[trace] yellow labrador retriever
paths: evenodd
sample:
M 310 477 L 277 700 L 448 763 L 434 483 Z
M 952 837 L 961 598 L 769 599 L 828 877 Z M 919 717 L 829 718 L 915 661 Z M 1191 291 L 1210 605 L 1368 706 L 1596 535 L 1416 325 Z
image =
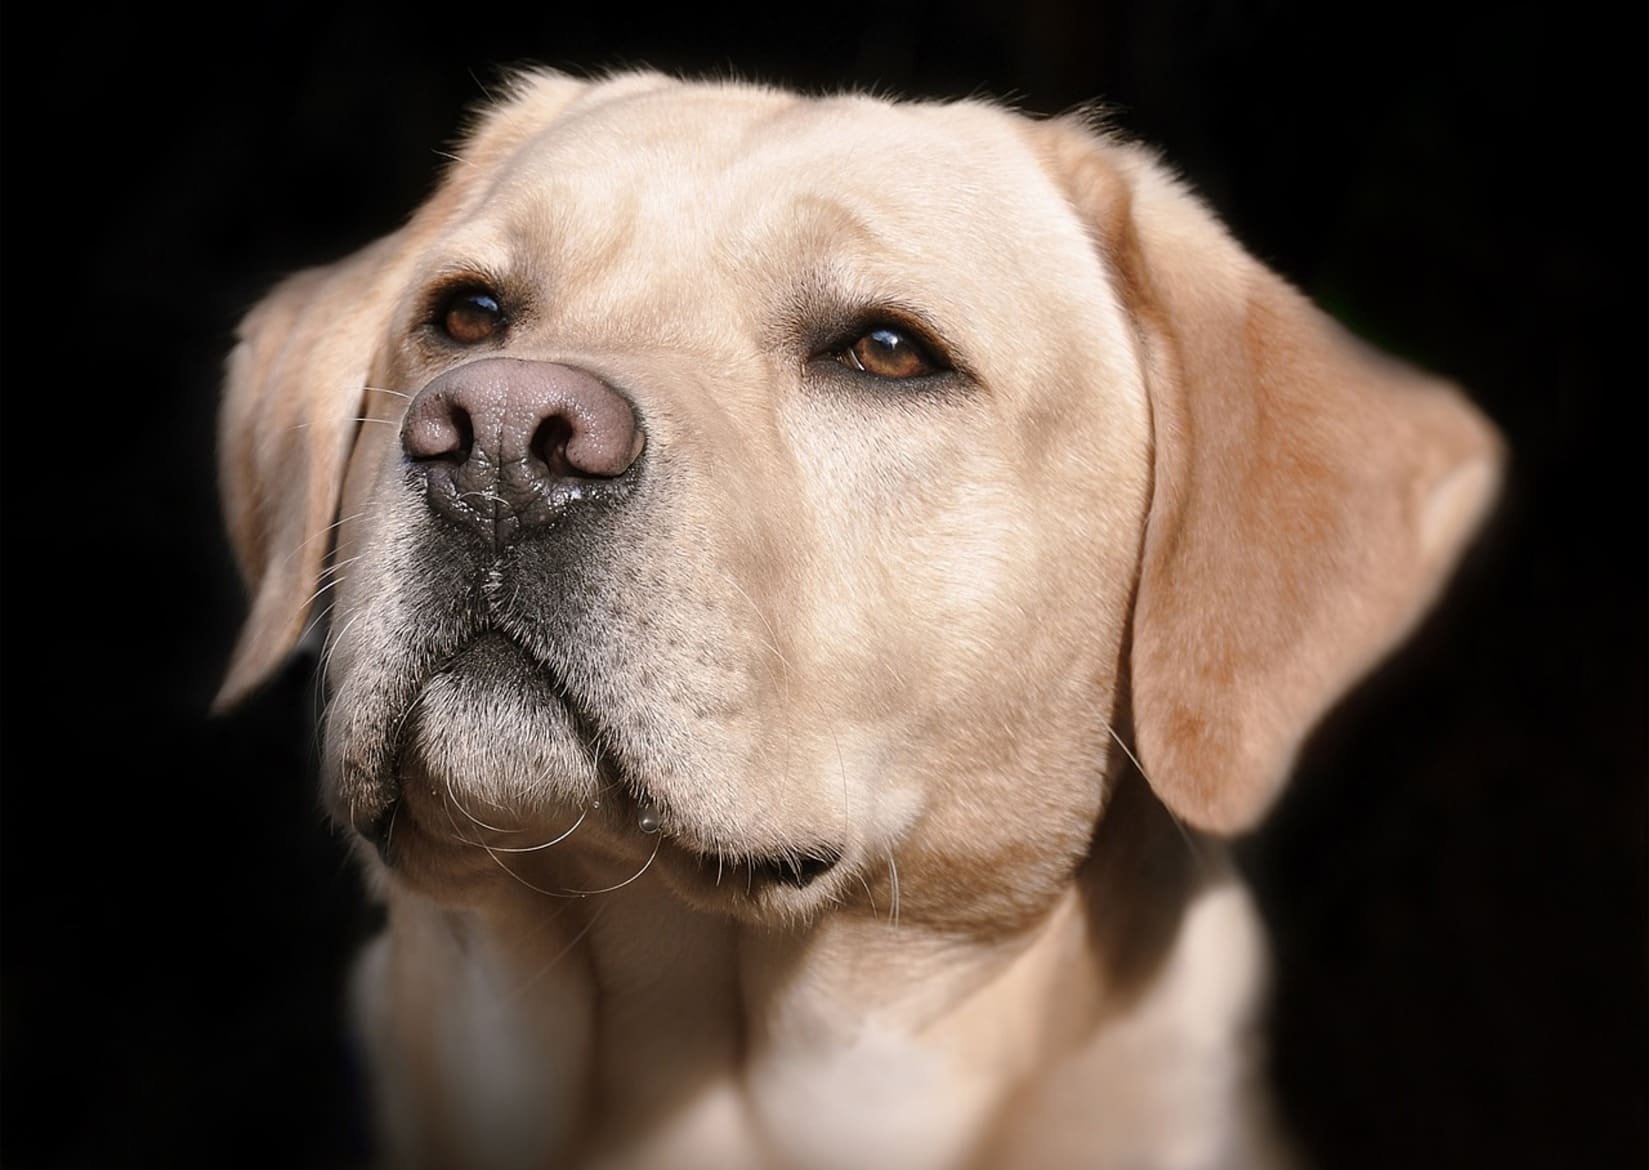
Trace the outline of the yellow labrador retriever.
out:
M 330 603 L 324 785 L 334 815 L 356 829 L 391 925 L 360 960 L 354 987 L 388 1161 L 398 1166 L 740 1168 L 1235 1167 L 1285 1158 L 1265 1111 L 1252 1040 L 1264 958 L 1256 918 L 1217 843 L 1262 815 L 1313 722 L 1407 632 L 1440 588 L 1497 484 L 1498 439 L 1455 390 L 1366 350 L 1242 250 L 1152 154 L 1071 119 L 1035 121 L 986 103 L 904 104 L 631 74 L 595 82 L 530 73 L 480 118 L 440 187 L 400 230 L 337 264 L 291 277 L 247 317 L 231 365 L 222 424 L 222 480 L 233 539 L 255 599 L 220 699 L 232 704 L 282 663 L 319 607 Z

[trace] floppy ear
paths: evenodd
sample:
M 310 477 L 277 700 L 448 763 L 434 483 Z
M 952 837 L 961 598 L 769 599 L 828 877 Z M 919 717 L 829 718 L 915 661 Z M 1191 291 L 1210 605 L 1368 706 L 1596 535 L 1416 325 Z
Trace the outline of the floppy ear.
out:
M 1140 338 L 1153 430 L 1153 482 L 1136 593 L 1130 666 L 1135 737 L 1144 769 L 1159 797 L 1177 817 L 1206 830 L 1231 833 L 1253 825 L 1278 791 L 1308 730 L 1341 695 L 1398 643 L 1437 594 L 1496 491 L 1502 452 L 1496 432 L 1454 388 L 1365 347 L 1236 245 L 1210 213 L 1141 148 L 1106 141 L 1070 120 L 1039 125 L 1046 153 L 1104 254 Z
M 219 430 L 220 484 L 231 542 L 254 600 L 213 708 L 220 711 L 238 702 L 276 670 L 298 644 L 319 585 L 351 447 L 379 349 L 388 338 L 393 311 L 416 257 L 415 242 L 469 211 L 486 193 L 486 180 L 506 156 L 559 115 L 588 86 L 582 81 L 551 72 L 530 72 L 508 79 L 503 100 L 474 121 L 454 164 L 435 193 L 403 229 L 332 265 L 300 272 L 284 281 L 245 317 L 230 359 Z M 623 81 L 630 88 L 665 80 L 638 75 Z
M 393 235 L 332 266 L 304 271 L 285 280 L 244 319 L 230 358 L 219 429 L 220 487 L 231 541 L 253 601 L 213 708 L 220 710 L 237 703 L 283 662 L 299 641 L 328 550 L 345 468 L 377 348 L 387 334 L 391 300 L 386 279 L 399 239 Z

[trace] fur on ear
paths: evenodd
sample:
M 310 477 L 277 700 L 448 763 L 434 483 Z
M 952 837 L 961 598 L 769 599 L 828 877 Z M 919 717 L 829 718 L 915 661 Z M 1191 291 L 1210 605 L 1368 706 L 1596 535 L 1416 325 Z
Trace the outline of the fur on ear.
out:
M 1211 213 L 1141 147 L 1109 141 L 1072 118 L 1036 124 L 1039 147 L 1100 248 L 1140 338 L 1153 427 L 1153 482 L 1135 601 L 1130 668 L 1135 735 L 1141 762 L 1159 798 L 1180 819 L 1211 832 L 1236 833 L 1256 822 L 1277 794 L 1307 733 L 1328 708 L 1403 638 L 1437 594 L 1496 493 L 1503 456 L 1498 434 L 1455 388 L 1378 353 L 1359 342 L 1234 243 Z
M 273 673 L 297 646 L 313 604 L 337 514 L 347 463 L 366 393 L 417 254 L 418 244 L 467 212 L 503 159 L 557 117 L 588 87 L 585 82 L 551 72 L 532 72 L 511 78 L 502 101 L 478 117 L 440 187 L 405 227 L 335 264 L 299 272 L 279 285 L 243 319 L 229 362 L 219 427 L 220 485 L 227 527 L 253 601 L 213 708 L 219 712 L 239 702 Z M 608 86 L 619 93 L 664 79 L 638 75 Z
M 332 266 L 304 271 L 285 280 L 244 319 L 229 364 L 219 432 L 220 485 L 230 539 L 252 595 L 251 611 L 242 629 L 213 709 L 222 710 L 240 701 L 282 663 L 300 639 L 330 543 L 327 538 L 336 515 L 345 467 L 378 343 L 387 335 L 390 298 L 384 285 L 400 240 L 393 235 Z

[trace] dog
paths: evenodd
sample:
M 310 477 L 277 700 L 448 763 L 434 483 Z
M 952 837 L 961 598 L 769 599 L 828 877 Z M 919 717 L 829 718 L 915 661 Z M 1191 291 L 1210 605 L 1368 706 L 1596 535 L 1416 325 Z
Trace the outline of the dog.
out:
M 1405 636 L 1438 594 L 1495 495 L 1503 456 L 1497 433 L 1456 389 L 1364 347 L 1249 255 L 1152 152 L 1075 115 L 1039 120 L 988 102 L 905 103 L 629 73 L 592 80 L 526 71 L 477 118 L 437 189 L 400 229 L 336 264 L 290 276 L 246 316 L 228 366 L 220 444 L 225 516 L 253 600 L 218 702 L 231 707 L 271 675 L 326 613 L 323 788 L 330 811 L 352 834 L 389 924 L 358 960 L 351 986 L 385 1160 L 394 1166 L 759 1168 L 1225 1167 L 1287 1165 L 1293 1154 L 1267 1103 L 1256 1029 L 1263 1003 L 1265 941 L 1221 843 L 1263 817 L 1312 724 Z

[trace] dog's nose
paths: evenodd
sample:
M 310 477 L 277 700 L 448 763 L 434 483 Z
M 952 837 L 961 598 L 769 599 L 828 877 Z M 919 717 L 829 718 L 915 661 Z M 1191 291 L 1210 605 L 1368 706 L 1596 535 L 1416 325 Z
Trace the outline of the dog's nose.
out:
M 423 483 L 430 505 L 446 516 L 477 529 L 499 546 L 514 542 L 533 528 L 551 525 L 575 502 L 598 495 L 632 471 L 646 442 L 634 409 L 622 394 L 590 372 L 555 363 L 493 358 L 463 364 L 433 380 L 412 399 L 401 429 L 402 447 Z

